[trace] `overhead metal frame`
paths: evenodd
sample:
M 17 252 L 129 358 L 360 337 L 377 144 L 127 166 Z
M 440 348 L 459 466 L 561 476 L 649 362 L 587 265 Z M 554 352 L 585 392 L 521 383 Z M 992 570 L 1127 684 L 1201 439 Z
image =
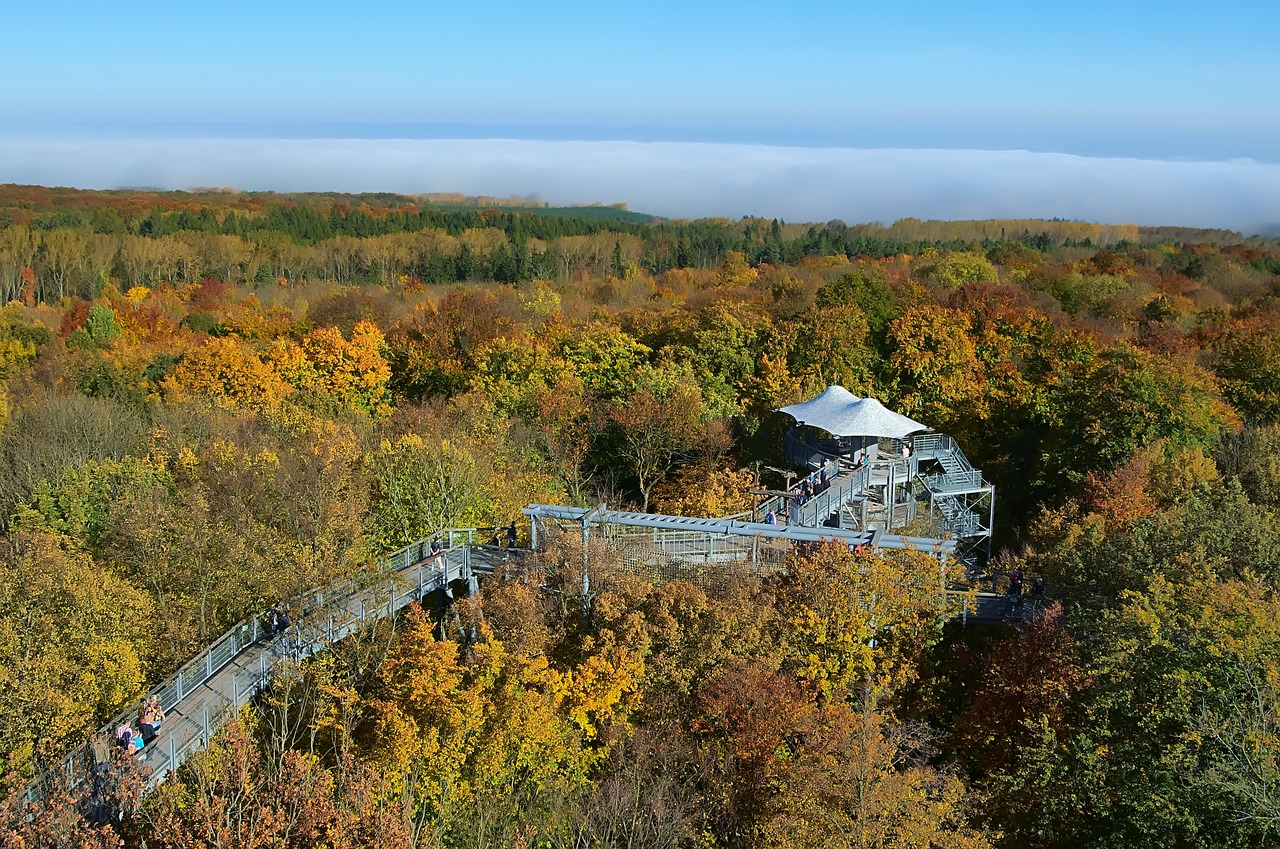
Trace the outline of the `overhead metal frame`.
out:
M 521 511 L 532 519 L 541 519 L 669 530 L 698 531 L 710 535 L 754 537 L 816 543 L 833 540 L 843 542 L 851 548 L 861 546 L 876 549 L 924 551 L 941 555 L 954 555 L 957 549 L 956 540 L 886 534 L 880 531 L 853 531 L 836 528 L 770 524 L 737 520 L 674 516 L 611 510 L 600 507 L 588 509 L 553 505 L 531 504 Z

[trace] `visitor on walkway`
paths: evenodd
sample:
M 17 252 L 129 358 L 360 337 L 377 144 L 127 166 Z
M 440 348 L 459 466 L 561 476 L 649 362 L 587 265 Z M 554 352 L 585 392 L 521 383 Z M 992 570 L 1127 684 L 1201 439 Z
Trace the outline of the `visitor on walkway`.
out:
M 512 548 L 516 547 L 517 531 L 515 522 L 513 521 L 507 528 L 506 532 L 507 540 L 507 547 Z
M 1007 615 L 1012 615 L 1016 612 L 1020 614 L 1022 601 L 1022 588 L 1023 576 L 1021 570 L 1014 570 L 1009 579 L 1009 586 L 1007 592 Z
M 116 729 L 115 738 L 118 745 L 124 750 L 126 754 L 131 754 L 134 750 L 134 733 L 132 728 L 128 722 L 124 722 Z
M 436 535 L 432 540 L 430 544 L 430 549 L 432 556 L 438 555 L 442 549 L 441 543 L 439 535 Z
M 164 717 L 164 713 L 156 696 L 152 695 L 144 703 L 140 716 L 140 729 L 144 744 L 150 744 L 156 737 Z
M 771 508 L 767 513 L 764 519 L 764 523 L 770 525 L 775 525 L 777 520 L 775 513 Z

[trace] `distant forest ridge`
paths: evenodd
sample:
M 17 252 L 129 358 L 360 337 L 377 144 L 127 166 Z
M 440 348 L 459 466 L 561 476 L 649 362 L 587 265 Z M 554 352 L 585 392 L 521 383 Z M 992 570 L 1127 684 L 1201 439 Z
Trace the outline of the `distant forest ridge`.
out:
M 0 228 L 17 224 L 43 230 L 64 227 L 86 227 L 97 233 L 160 236 L 179 231 L 201 231 L 235 235 L 264 230 L 284 232 L 300 243 L 311 243 L 338 235 L 364 237 L 437 228 L 453 231 L 476 226 L 476 220 L 493 227 L 496 212 L 512 219 L 546 218 L 577 219 L 593 227 L 519 227 L 539 239 L 617 230 L 644 237 L 651 228 L 678 228 L 692 224 L 737 230 L 777 219 L 748 217 L 736 222 L 725 218 L 701 219 L 695 222 L 670 221 L 654 215 L 627 210 L 624 203 L 552 206 L 536 198 L 471 196 L 460 193 L 400 194 L 396 193 L 252 192 L 226 188 L 202 188 L 184 192 L 143 189 L 91 190 L 0 184 Z M 1025 241 L 1043 249 L 1051 245 L 1113 246 L 1120 244 L 1200 243 L 1221 245 L 1259 243 L 1260 239 L 1225 229 L 1093 223 L 1058 219 L 1000 219 L 969 221 L 946 221 L 905 218 L 886 226 L 876 222 L 848 225 L 842 221 L 785 224 L 773 234 L 785 240 L 824 230 L 853 238 L 885 243 L 924 244 Z

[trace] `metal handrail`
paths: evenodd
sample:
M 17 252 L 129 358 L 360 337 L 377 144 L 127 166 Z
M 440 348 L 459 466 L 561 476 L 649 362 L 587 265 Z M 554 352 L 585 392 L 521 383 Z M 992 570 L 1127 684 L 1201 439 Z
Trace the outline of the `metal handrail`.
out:
M 892 440 L 895 448 L 900 449 L 903 444 L 912 444 L 916 455 L 929 454 L 941 459 L 939 455 L 948 455 L 955 460 L 961 472 L 972 472 L 977 471 L 968 460 L 955 439 L 949 435 L 940 433 L 925 433 L 906 439 Z
M 865 491 L 869 485 L 871 468 L 869 464 L 864 463 L 849 477 L 814 496 L 801 507 L 803 513 L 813 512 L 814 522 L 820 515 L 828 515 L 842 508 L 845 503 L 857 494 Z
M 127 722 L 137 731 L 133 719 L 148 698 L 155 696 L 165 713 L 172 711 L 187 695 L 208 681 L 236 656 L 263 637 L 261 626 L 266 611 L 260 611 L 242 619 L 174 673 L 118 714 L 92 736 L 112 737 L 115 729 Z M 476 528 L 448 528 L 396 550 L 379 561 L 385 573 L 404 574 L 428 560 L 431 540 L 438 535 L 442 541 L 442 555 L 457 547 L 458 542 L 469 548 L 475 537 Z M 326 586 L 309 590 L 297 600 L 301 621 L 327 607 L 333 608 L 368 588 L 353 579 L 343 579 Z M 62 758 L 60 767 L 69 778 L 84 774 L 89 764 L 90 747 L 87 741 Z M 35 801 L 40 791 L 41 779 L 37 777 L 27 789 L 27 801 Z M 328 631 L 334 634 L 332 617 Z
M 350 635 L 363 626 L 371 614 L 375 619 L 391 614 L 423 596 L 427 584 L 422 573 L 429 570 L 434 578 L 443 577 L 447 580 L 452 568 L 451 560 L 457 559 L 458 574 L 466 573 L 470 558 L 470 547 L 456 547 L 413 564 L 405 571 L 391 571 L 386 604 L 378 603 L 371 611 L 362 600 L 358 611 L 347 606 L 355 594 L 333 595 L 329 603 L 327 620 L 316 616 L 301 621 L 276 643 L 270 663 L 260 656 L 263 663 L 256 683 L 258 688 L 265 684 L 279 663 L 285 660 L 302 661 Z M 199 725 L 190 716 L 181 718 L 193 726 L 196 733 L 179 747 L 174 747 L 172 733 L 168 734 L 169 748 L 159 750 L 159 760 L 151 761 L 153 786 L 184 762 L 190 753 L 204 746 L 211 737 L 252 694 L 256 688 L 246 688 L 243 692 L 235 688 L 231 700 L 224 700 L 213 713 L 205 712 Z
M 981 488 L 985 486 L 985 481 L 980 471 L 975 470 L 966 472 L 952 472 L 944 474 L 933 474 L 924 476 L 928 488 L 934 492 L 962 488 Z

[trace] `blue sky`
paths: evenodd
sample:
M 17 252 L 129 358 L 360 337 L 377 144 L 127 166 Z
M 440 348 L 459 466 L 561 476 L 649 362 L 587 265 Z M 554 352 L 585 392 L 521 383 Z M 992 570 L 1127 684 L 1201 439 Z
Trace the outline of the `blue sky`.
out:
M 1107 158 L 1280 162 L 1280 54 L 1271 43 L 1280 30 L 1280 3 L 1085 2 L 1057 5 L 988 2 L 814 3 L 702 2 L 369 2 L 81 3 L 49 0 L 15 6 L 6 12 L 5 72 L 0 82 L 0 137 L 11 139 L 160 138 L 464 138 L 760 144 L 786 147 L 1017 150 Z M 0 180 L 22 179 L 20 164 L 0 162 Z

